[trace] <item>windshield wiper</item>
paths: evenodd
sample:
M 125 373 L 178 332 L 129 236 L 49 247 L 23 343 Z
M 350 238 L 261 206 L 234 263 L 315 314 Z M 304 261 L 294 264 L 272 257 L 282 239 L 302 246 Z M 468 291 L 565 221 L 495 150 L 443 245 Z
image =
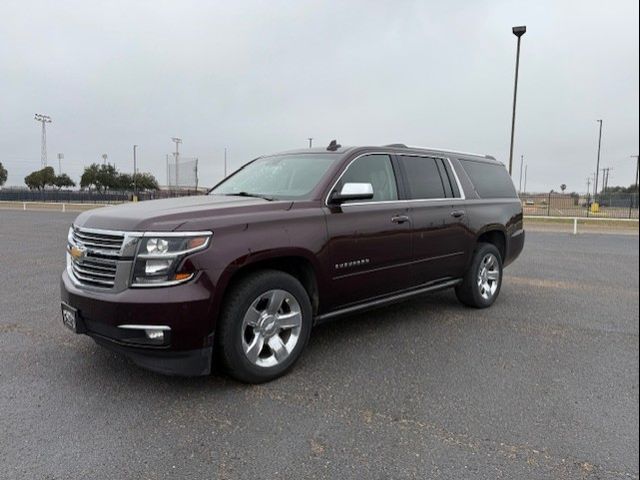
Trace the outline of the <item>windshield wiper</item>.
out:
M 247 191 L 240 191 L 242 192 L 231 193 L 227 193 L 223 195 L 232 196 L 248 197 L 255 198 L 261 198 L 268 201 L 273 201 L 274 199 L 270 197 L 264 195 L 246 192 Z

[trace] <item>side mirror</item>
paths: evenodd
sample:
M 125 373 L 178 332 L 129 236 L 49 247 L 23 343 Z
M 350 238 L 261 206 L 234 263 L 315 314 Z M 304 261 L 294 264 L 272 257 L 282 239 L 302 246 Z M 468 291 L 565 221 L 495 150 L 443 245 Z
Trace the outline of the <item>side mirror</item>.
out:
M 345 183 L 340 192 L 333 192 L 330 197 L 330 202 L 333 204 L 341 204 L 348 201 L 361 200 L 369 200 L 373 198 L 374 194 L 372 183 Z

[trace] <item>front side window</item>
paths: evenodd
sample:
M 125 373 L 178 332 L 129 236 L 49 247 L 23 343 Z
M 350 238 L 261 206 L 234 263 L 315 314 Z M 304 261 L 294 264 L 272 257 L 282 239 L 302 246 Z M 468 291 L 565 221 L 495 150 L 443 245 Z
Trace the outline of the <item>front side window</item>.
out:
M 372 185 L 374 194 L 372 199 L 366 200 L 358 200 L 358 202 L 365 201 L 369 202 L 384 201 L 392 201 L 398 199 L 396 179 L 394 173 L 390 157 L 387 155 L 367 155 L 356 159 L 351 163 L 335 187 L 335 191 L 340 192 L 345 183 L 369 183 Z
M 436 159 L 424 157 L 401 156 L 402 163 L 407 176 L 409 198 L 414 199 L 439 199 L 446 198 L 444 184 L 437 163 Z
M 290 155 L 280 155 L 260 158 L 248 164 L 213 189 L 209 194 L 216 195 L 258 196 L 272 199 L 301 199 L 307 197 L 321 181 L 331 165 L 340 158 L 340 154 L 292 154 Z

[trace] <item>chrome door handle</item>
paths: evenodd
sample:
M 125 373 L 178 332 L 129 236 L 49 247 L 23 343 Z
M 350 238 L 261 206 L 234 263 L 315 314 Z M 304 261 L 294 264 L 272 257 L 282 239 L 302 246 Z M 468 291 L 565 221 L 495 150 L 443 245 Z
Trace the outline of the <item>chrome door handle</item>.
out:
M 455 218 L 460 218 L 464 216 L 465 215 L 465 211 L 461 210 L 456 210 L 451 212 L 451 216 Z
M 391 221 L 394 223 L 401 224 L 409 221 L 410 220 L 408 216 L 404 215 L 396 215 L 391 218 Z

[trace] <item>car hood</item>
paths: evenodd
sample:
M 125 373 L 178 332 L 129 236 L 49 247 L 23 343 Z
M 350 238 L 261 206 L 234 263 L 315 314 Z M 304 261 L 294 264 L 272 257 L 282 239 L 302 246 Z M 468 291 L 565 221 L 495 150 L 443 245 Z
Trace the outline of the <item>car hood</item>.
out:
M 259 198 L 253 198 L 230 196 L 205 195 L 145 201 L 99 208 L 84 212 L 77 217 L 73 224 L 78 227 L 125 231 L 163 231 L 188 230 L 190 225 L 196 226 L 200 229 L 213 229 L 216 225 L 216 218 L 226 219 L 225 223 L 229 223 L 229 219 L 235 219 L 235 223 L 243 223 L 247 217 L 270 211 L 287 210 L 292 206 L 292 201 L 269 201 Z

